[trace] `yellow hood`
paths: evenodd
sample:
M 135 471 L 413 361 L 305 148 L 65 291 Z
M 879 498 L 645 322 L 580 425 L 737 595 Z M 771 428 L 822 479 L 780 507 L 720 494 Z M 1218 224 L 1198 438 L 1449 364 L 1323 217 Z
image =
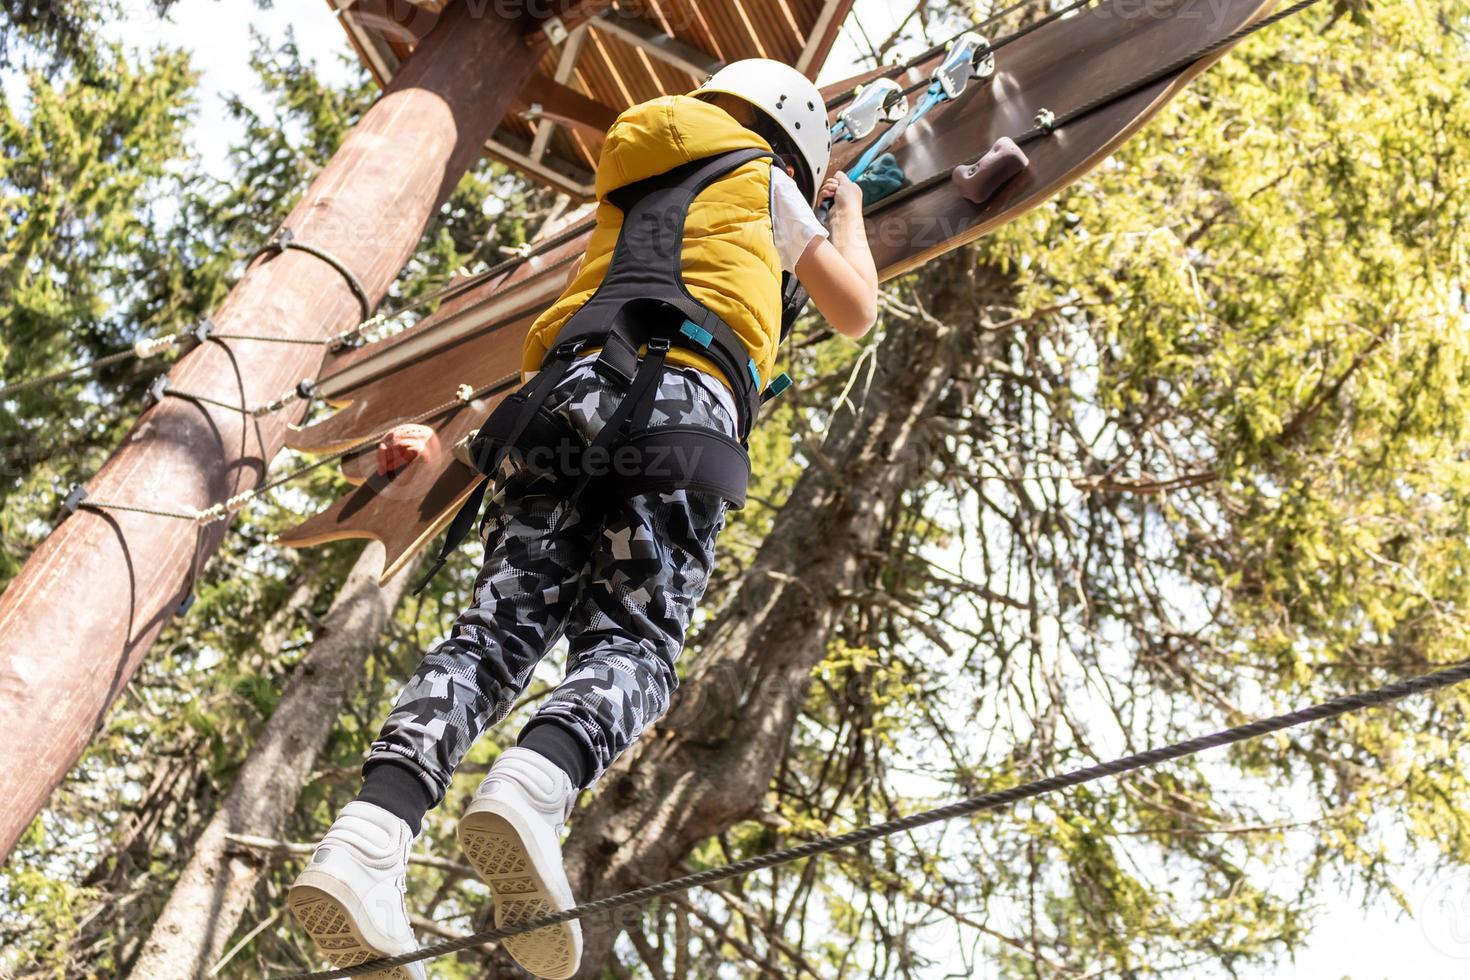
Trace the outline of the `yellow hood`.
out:
M 691 161 L 734 150 L 752 147 L 770 150 L 769 144 L 755 133 L 741 126 L 724 110 L 706 101 L 686 95 L 671 95 L 654 99 L 626 110 L 617 118 L 606 136 L 597 167 L 595 190 L 598 199 L 619 188 L 656 175 Z

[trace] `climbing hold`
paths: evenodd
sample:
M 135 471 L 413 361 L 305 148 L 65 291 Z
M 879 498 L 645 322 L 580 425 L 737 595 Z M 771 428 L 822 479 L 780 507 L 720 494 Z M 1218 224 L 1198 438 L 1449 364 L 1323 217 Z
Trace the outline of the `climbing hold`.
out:
M 956 166 L 951 173 L 952 179 L 963 197 L 976 204 L 983 204 L 993 196 L 1000 186 L 1026 168 L 1029 163 L 1028 157 L 1010 137 L 1000 137 L 989 151 L 973 164 Z
M 906 176 L 892 153 L 886 153 L 877 157 L 866 171 L 859 176 L 855 181 L 862 190 L 863 204 L 867 206 L 897 191 L 905 182 Z

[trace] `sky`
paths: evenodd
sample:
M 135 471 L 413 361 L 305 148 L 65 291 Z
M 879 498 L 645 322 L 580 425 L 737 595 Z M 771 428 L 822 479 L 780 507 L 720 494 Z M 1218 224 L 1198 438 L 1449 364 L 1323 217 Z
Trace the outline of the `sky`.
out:
M 127 0 L 128 16 L 108 28 L 109 36 L 130 47 L 146 48 L 161 44 L 188 49 L 201 75 L 200 107 L 191 130 L 192 144 L 207 170 L 220 177 L 228 176 L 227 149 L 241 134 L 222 110 L 224 93 L 233 93 L 264 109 L 264 101 L 249 67 L 251 28 L 278 44 L 292 27 L 303 54 L 330 80 L 343 81 L 354 72 L 341 58 L 350 49 L 325 0 L 277 0 L 272 10 L 260 10 L 252 0 L 180 0 L 167 22 L 154 17 L 147 0 Z M 1298 953 L 1295 964 L 1264 972 L 1242 973 L 1245 977 L 1377 980 L 1470 980 L 1470 879 L 1434 874 L 1426 859 L 1405 861 L 1421 880 L 1405 889 L 1419 914 L 1412 919 L 1381 903 L 1362 909 L 1360 895 L 1340 895 L 1323 912 L 1308 947 Z M 898 6 L 887 0 L 860 0 L 821 78 L 823 82 L 846 76 L 864 43 L 850 28 L 859 19 L 873 39 L 888 35 Z M 0 73 L 0 86 L 15 101 L 23 90 L 18 76 Z M 1280 800 L 1283 822 L 1302 817 L 1292 812 L 1290 798 Z

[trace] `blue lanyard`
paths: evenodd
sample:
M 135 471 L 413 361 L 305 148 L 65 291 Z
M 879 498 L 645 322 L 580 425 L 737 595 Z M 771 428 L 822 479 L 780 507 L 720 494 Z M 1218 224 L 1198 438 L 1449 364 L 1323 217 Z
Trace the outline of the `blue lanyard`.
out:
M 847 171 L 849 178 L 856 181 L 870 169 L 876 159 L 897 142 L 911 125 L 919 120 L 941 103 L 958 97 L 972 79 L 988 79 L 994 70 L 994 59 L 986 39 L 973 32 L 966 32 L 951 44 L 945 57 L 932 73 L 930 84 L 918 101 L 863 152 L 857 161 Z M 845 113 L 830 130 L 833 141 L 858 138 L 859 134 L 850 126 Z M 882 117 L 893 120 L 898 114 L 885 112 Z M 890 95 L 896 94 L 897 86 L 888 81 L 891 90 Z

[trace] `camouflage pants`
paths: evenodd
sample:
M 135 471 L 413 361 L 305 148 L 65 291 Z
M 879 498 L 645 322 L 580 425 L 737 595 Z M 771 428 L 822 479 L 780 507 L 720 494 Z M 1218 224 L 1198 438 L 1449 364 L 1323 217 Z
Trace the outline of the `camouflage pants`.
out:
M 486 552 L 471 606 L 460 615 L 449 637 L 423 658 L 373 745 L 368 765 L 387 758 L 410 765 L 439 803 L 461 758 L 485 729 L 503 719 L 526 687 L 538 662 L 564 633 L 570 641 L 566 677 L 528 722 L 556 721 L 580 741 L 598 776 L 666 710 L 677 683 L 675 665 L 695 608 L 705 590 L 726 505 L 717 495 L 695 492 L 654 493 L 621 500 L 587 499 L 571 508 L 548 475 L 520 465 L 500 474 L 482 529 Z M 733 429 L 727 391 L 712 391 L 695 371 L 669 368 L 661 378 L 650 424 L 703 424 L 729 435 Z M 581 364 L 554 390 L 547 404 L 590 443 L 615 408 L 622 393 Z

